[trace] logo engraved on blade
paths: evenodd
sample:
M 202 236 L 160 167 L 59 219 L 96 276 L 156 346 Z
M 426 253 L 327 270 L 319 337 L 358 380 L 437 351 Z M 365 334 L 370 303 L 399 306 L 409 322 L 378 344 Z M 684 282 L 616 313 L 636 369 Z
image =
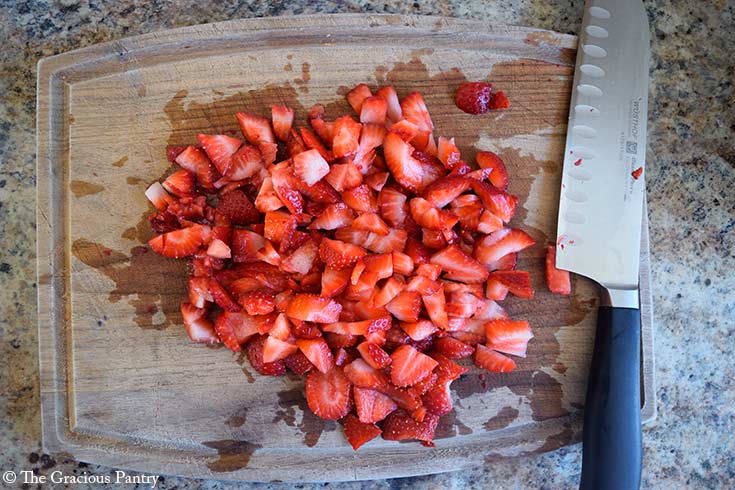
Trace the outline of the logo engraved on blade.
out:
M 627 141 L 626 144 L 626 153 L 631 154 L 637 154 L 638 150 L 638 146 L 637 142 L 631 141 Z

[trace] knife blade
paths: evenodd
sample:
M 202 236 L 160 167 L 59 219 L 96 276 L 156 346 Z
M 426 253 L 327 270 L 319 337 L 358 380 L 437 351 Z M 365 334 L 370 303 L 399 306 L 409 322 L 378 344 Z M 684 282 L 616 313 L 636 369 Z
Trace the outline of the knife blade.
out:
M 648 88 L 649 45 L 650 37 L 647 18 L 641 0 L 587 0 L 580 34 L 570 110 L 559 205 L 556 266 L 592 279 L 602 286 L 602 295 L 585 405 L 581 490 L 626 490 L 639 488 L 641 465 L 640 394 L 639 376 L 640 322 L 638 290 L 640 239 L 643 208 Z

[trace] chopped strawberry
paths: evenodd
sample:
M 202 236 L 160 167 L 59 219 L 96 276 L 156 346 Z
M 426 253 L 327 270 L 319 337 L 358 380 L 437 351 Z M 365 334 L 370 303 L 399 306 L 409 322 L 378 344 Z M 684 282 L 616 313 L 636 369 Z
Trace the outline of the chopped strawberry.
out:
M 332 152 L 327 149 L 324 144 L 312 131 L 307 128 L 302 126 L 300 129 L 300 135 L 304 145 L 308 149 L 316 149 L 324 159 L 331 162 L 334 158 Z
M 264 247 L 265 243 L 263 236 L 251 231 L 243 229 L 235 229 L 232 233 L 232 241 L 231 245 L 233 262 L 248 262 L 257 260 L 256 254 Z
M 340 312 L 342 308 L 340 304 L 328 297 L 324 297 L 314 294 L 295 294 L 291 299 L 286 310 L 286 315 L 293 319 L 319 323 L 332 323 L 338 321 Z
M 409 345 L 402 345 L 395 350 L 391 355 L 392 362 L 390 367 L 391 373 L 391 380 L 394 385 L 401 387 L 410 386 L 420 381 L 430 374 L 438 364 L 435 360 L 417 350 Z
M 365 182 L 369 187 L 375 191 L 381 191 L 387 182 L 390 175 L 388 172 L 376 172 L 365 177 Z
M 304 183 L 300 183 L 298 187 L 299 192 L 307 199 L 311 200 L 315 204 L 331 204 L 338 203 L 340 199 L 340 195 L 329 183 L 324 180 L 321 180 L 310 186 L 309 186 Z M 307 200 L 307 205 L 310 204 Z
M 298 248 L 290 255 L 281 261 L 280 269 L 286 272 L 301 274 L 307 274 L 311 269 L 319 253 L 319 247 L 314 241 L 309 240 Z
M 260 214 L 250 199 L 241 190 L 236 190 L 227 193 L 221 197 L 218 205 L 217 210 L 232 221 L 233 224 L 240 225 L 245 225 L 257 222 L 260 218 Z
M 301 136 L 300 132 L 293 128 L 289 132 L 288 138 L 286 142 L 286 153 L 291 157 L 308 149 L 307 148 Z
M 556 244 L 550 244 L 547 246 L 546 265 L 546 279 L 549 290 L 554 293 L 564 295 L 569 295 L 571 292 L 571 283 L 569 271 L 556 268 Z
M 505 353 L 525 357 L 528 343 L 533 336 L 528 322 L 522 321 L 515 321 L 504 319 L 489 320 L 485 325 L 485 330 L 487 338 L 487 347 Z
M 429 294 L 426 294 L 421 297 L 429 317 L 436 326 L 445 330 L 449 329 L 449 319 L 447 314 L 445 293 L 442 287 L 437 290 Z
M 294 110 L 286 106 L 276 105 L 271 106 L 273 132 L 274 132 L 277 139 L 282 142 L 286 142 L 292 127 L 294 118 Z
M 420 265 L 425 263 L 429 263 L 432 253 L 428 248 L 419 241 L 412 238 L 409 238 L 406 243 L 405 253 L 410 256 L 416 266 L 420 266 Z
M 215 303 L 224 310 L 236 312 L 241 310 L 240 306 L 226 289 L 214 278 L 210 278 L 209 283 L 209 291 L 213 298 Z
M 264 246 L 255 253 L 255 258 L 261 261 L 275 266 L 279 266 L 282 262 L 282 258 L 271 242 L 267 240 L 264 240 Z
M 363 445 L 381 434 L 381 429 L 372 423 L 364 423 L 352 414 L 348 414 L 344 419 L 343 423 L 345 436 L 352 447 L 356 451 Z
M 392 259 L 394 272 L 405 275 L 409 275 L 413 272 L 414 266 L 413 260 L 410 256 L 405 253 L 397 251 L 392 251 Z
M 471 82 L 463 84 L 459 87 L 455 96 L 455 103 L 458 108 L 467 113 L 472 114 L 482 114 L 487 112 L 491 109 L 492 91 L 492 86 L 485 82 Z
M 407 196 L 395 189 L 387 187 L 381 190 L 379 194 L 378 201 L 382 217 L 393 227 L 401 227 L 405 226 L 405 221 L 408 214 Z
M 486 289 L 486 297 L 491 300 L 497 301 L 501 301 L 505 299 L 509 291 L 508 287 L 501 283 L 497 278 L 490 276 L 487 282 Z
M 634 180 L 638 180 L 642 174 L 643 172 L 643 168 L 641 167 L 637 167 L 633 172 L 632 170 L 631 175 Z
M 441 337 L 443 338 L 436 339 L 434 345 L 438 352 L 450 359 L 463 359 L 471 356 L 475 349 L 470 345 L 469 345 L 451 337 Z
M 364 99 L 360 110 L 360 123 L 368 123 L 383 124 L 385 121 L 387 113 L 387 101 L 379 96 L 372 96 Z
M 407 143 L 411 141 L 415 138 L 419 131 L 418 126 L 407 120 L 403 119 L 398 121 L 391 125 L 389 131 L 399 136 L 403 141 Z
M 338 240 L 332 240 L 325 237 L 321 243 L 319 250 L 319 254 L 322 260 L 329 267 L 335 269 L 342 269 L 353 266 L 358 259 L 366 255 L 365 250 L 358 246 Z
M 345 366 L 344 371 L 350 382 L 357 387 L 383 390 L 389 383 L 389 379 L 383 372 L 372 367 L 361 358 L 353 360 L 350 364 Z
M 378 209 L 376 199 L 371 189 L 367 185 L 363 184 L 356 187 L 342 191 L 342 199 L 347 206 L 359 213 L 376 212 Z
M 383 431 L 382 435 L 383 439 L 396 441 L 413 439 L 428 442 L 433 440 L 438 422 L 439 417 L 431 413 L 426 413 L 422 422 L 416 422 L 413 417 L 403 410 L 399 409 L 387 416 L 383 424 Z
M 333 128 L 332 151 L 334 157 L 336 158 L 353 156 L 356 153 L 358 148 L 361 129 L 361 125 L 349 116 L 344 116 L 335 120 Z
M 265 213 L 278 210 L 284 206 L 284 204 L 274 189 L 271 177 L 265 177 L 255 201 L 256 208 L 261 212 Z
M 451 229 L 457 223 L 458 219 L 452 212 L 438 209 L 428 201 L 419 197 L 410 200 L 410 208 L 411 214 L 416 223 L 426 229 L 436 230 Z
M 325 180 L 336 190 L 339 192 L 358 186 L 362 183 L 362 175 L 356 165 L 352 162 L 348 162 L 343 164 L 336 164 L 332 165 L 329 173 L 325 176 Z
M 280 340 L 272 336 L 268 336 L 264 344 L 263 351 L 263 361 L 267 363 L 277 361 L 285 358 L 296 352 L 298 348 L 295 344 Z
M 148 218 L 152 230 L 156 233 L 166 233 L 180 228 L 180 225 L 176 216 L 167 211 L 161 211 L 151 215 Z
M 371 320 L 364 320 L 360 321 L 347 322 L 345 321 L 331 323 L 324 325 L 322 329 L 323 331 L 337 333 L 343 335 L 366 335 L 371 322 Z
M 507 223 L 513 216 L 518 199 L 516 197 L 506 193 L 485 182 L 472 179 L 471 185 L 476 194 L 479 196 L 483 204 L 487 209 Z
M 268 363 L 263 360 L 263 353 L 267 336 L 261 335 L 254 335 L 246 345 L 246 351 L 248 359 L 253 368 L 259 373 L 263 375 L 278 376 L 284 375 L 286 372 L 286 368 L 283 360 L 280 360 Z
M 489 104 L 489 109 L 494 110 L 505 109 L 509 108 L 511 104 L 507 97 L 503 91 L 496 91 L 493 95 L 491 100 Z
M 273 188 L 280 199 L 286 206 L 291 213 L 296 214 L 302 213 L 304 204 L 303 197 L 298 189 L 302 183 L 293 173 L 291 169 L 284 166 L 272 169 L 271 176 Z
M 386 309 L 397 318 L 402 321 L 414 322 L 418 320 L 419 315 L 421 308 L 421 297 L 419 292 L 402 291 L 386 305 Z
M 343 367 L 350 363 L 354 360 L 352 353 L 345 348 L 337 348 L 334 352 L 335 365 L 339 367 Z
M 340 367 L 334 367 L 327 372 L 323 372 L 316 370 L 311 371 L 308 375 L 306 381 L 306 398 L 309 407 L 314 414 L 321 418 L 329 420 L 336 420 L 345 416 L 349 411 L 351 403 L 350 393 L 352 386 Z
M 328 266 L 321 275 L 321 296 L 326 297 L 333 297 L 342 293 L 349 283 L 351 271 L 347 268 L 343 269 L 335 269 Z
M 315 339 L 298 339 L 297 344 L 299 349 L 320 372 L 325 373 L 329 372 L 334 366 L 334 360 L 330 349 L 324 339 L 317 338 Z
M 330 147 L 333 139 L 334 131 L 334 123 L 325 121 L 322 117 L 318 117 L 314 118 L 309 118 L 309 123 L 320 139 L 323 142 Z
M 303 375 L 310 371 L 314 367 L 311 363 L 302 352 L 298 350 L 283 359 L 285 366 L 294 373 L 298 375 Z
M 404 97 L 400 104 L 403 116 L 405 119 L 417 125 L 420 131 L 432 132 L 434 127 L 433 123 L 430 117 L 422 95 L 418 92 L 412 92 L 405 97 Z
M 424 340 L 438 330 L 436 326 L 431 321 L 425 320 L 420 320 L 416 322 L 402 322 L 401 327 L 409 336 L 412 339 L 416 341 Z
M 459 150 L 455 144 L 454 138 L 449 138 L 439 137 L 438 141 L 437 156 L 447 169 L 453 169 L 459 164 L 461 157 Z
M 352 223 L 352 228 L 371 232 L 380 235 L 388 235 L 390 230 L 388 226 L 376 213 L 367 213 L 359 214 Z
M 498 230 L 476 242 L 473 254 L 476 259 L 484 264 L 490 264 L 510 253 L 518 252 L 528 247 L 532 246 L 535 242 L 528 234 L 521 230 L 515 229 L 505 228 Z
M 392 361 L 389 355 L 377 344 L 370 342 L 364 342 L 359 344 L 357 348 L 362 358 L 372 367 L 376 369 L 381 369 L 387 367 Z
M 364 100 L 372 96 L 372 93 L 369 87 L 365 84 L 359 84 L 346 94 L 346 98 L 351 107 L 354 109 L 357 114 L 360 114 Z
M 510 271 L 495 271 L 490 273 L 490 277 L 504 286 L 514 295 L 523 298 L 532 298 L 534 294 L 530 281 L 530 276 L 529 272 L 512 270 Z
M 404 249 L 407 238 L 407 234 L 406 230 L 391 228 L 387 235 L 380 235 L 373 233 L 368 233 L 368 237 L 366 246 L 369 250 L 375 253 L 382 254 L 390 253 L 393 251 L 401 251 Z
M 477 232 L 488 234 L 503 228 L 503 222 L 501 218 L 492 213 L 487 209 L 482 211 L 482 213 L 477 224 Z
M 182 169 L 168 176 L 162 184 L 163 188 L 167 191 L 179 197 L 189 196 L 193 194 L 195 189 L 195 177 L 192 173 L 185 169 Z
M 242 144 L 241 140 L 224 135 L 214 135 L 198 134 L 197 138 L 202 147 L 220 174 L 226 174 L 231 164 L 232 155 L 239 149 Z
M 264 237 L 274 243 L 282 243 L 292 237 L 297 225 L 295 217 L 284 211 L 273 211 L 265 214 L 265 218 Z
M 158 182 L 154 182 L 145 192 L 145 196 L 149 199 L 160 212 L 166 210 L 170 203 L 175 202 L 174 198 L 167 193 L 165 188 Z
M 364 423 L 374 423 L 382 421 L 389 414 L 398 408 L 397 404 L 388 396 L 376 390 L 354 386 L 353 391 L 356 410 L 360 421 Z
M 491 169 L 492 171 L 489 177 L 491 184 L 501 190 L 506 190 L 508 183 L 508 175 L 506 167 L 502 159 L 495 153 L 488 151 L 479 151 L 476 156 L 476 160 L 479 167 L 483 169 Z
M 497 260 L 486 265 L 490 271 L 501 270 L 515 270 L 517 264 L 517 260 L 518 254 L 514 252 L 515 253 L 509 253 Z
M 210 191 L 214 191 L 214 183 L 221 177 L 216 169 L 205 153 L 199 148 L 193 146 L 189 146 L 176 157 L 176 163 L 196 176 L 197 183 L 205 190 Z
M 301 153 L 293 157 L 294 175 L 310 186 L 315 184 L 331 171 L 328 164 L 317 150 L 312 149 Z
M 188 146 L 182 146 L 168 145 L 166 148 L 166 156 L 167 160 L 171 163 L 175 163 L 176 157 L 185 150 Z
M 194 342 L 201 342 L 213 344 L 221 341 L 215 331 L 211 321 L 206 318 L 207 310 L 202 308 L 198 308 L 188 303 L 181 303 L 181 311 L 184 325 L 190 339 Z
M 387 133 L 383 146 L 387 165 L 396 181 L 401 185 L 407 189 L 414 192 L 420 192 L 440 175 L 441 168 L 436 165 L 419 160 L 414 157 L 414 151 L 412 146 L 404 142 L 396 133 Z
M 477 344 L 474 361 L 477 366 L 492 372 L 498 372 L 500 373 L 509 372 L 515 369 L 516 365 L 513 360 L 481 344 Z
M 427 187 L 424 191 L 423 195 L 426 200 L 434 206 L 438 208 L 442 208 L 451 203 L 461 194 L 470 188 L 471 181 L 464 177 L 458 176 L 448 177 L 436 181 Z
M 390 86 L 386 86 L 379 89 L 376 93 L 376 95 L 382 98 L 386 101 L 387 115 L 390 120 L 395 122 L 403 119 L 402 109 L 396 92 L 394 88 Z
M 434 254 L 431 258 L 431 263 L 441 266 L 445 277 L 449 279 L 470 283 L 477 283 L 484 282 L 487 278 L 489 273 L 485 266 L 473 258 L 464 253 L 460 248 L 455 245 L 451 245 L 440 251 Z
M 211 257 L 222 259 L 227 259 L 231 257 L 231 250 L 229 246 L 223 241 L 219 239 L 213 239 L 210 243 L 207 250 L 207 254 Z
M 263 290 L 253 290 L 245 293 L 239 296 L 238 301 L 250 315 L 265 315 L 271 313 L 275 308 L 275 300 L 273 295 Z
M 188 281 L 188 295 L 190 304 L 197 308 L 204 308 L 207 304 L 207 302 L 213 302 L 214 300 L 209 291 L 208 282 L 208 278 L 204 277 L 195 277 L 191 276 Z
M 272 131 L 270 121 L 265 118 L 247 113 L 239 112 L 236 116 L 242 132 L 249 143 L 256 145 L 261 142 L 272 143 L 276 141 Z
M 167 257 L 178 258 L 189 256 L 195 253 L 210 235 L 211 229 L 207 226 L 195 224 L 189 227 L 184 228 L 159 235 L 151 239 L 148 243 L 151 248 L 156 252 Z

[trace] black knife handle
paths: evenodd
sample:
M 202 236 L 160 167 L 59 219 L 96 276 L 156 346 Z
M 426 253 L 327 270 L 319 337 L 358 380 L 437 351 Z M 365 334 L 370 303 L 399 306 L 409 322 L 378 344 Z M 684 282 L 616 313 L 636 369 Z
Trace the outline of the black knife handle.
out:
M 583 438 L 583 460 L 580 490 L 639 490 L 642 459 L 640 407 L 640 313 L 639 309 L 601 306 L 598 313 L 597 328 L 585 402 Z

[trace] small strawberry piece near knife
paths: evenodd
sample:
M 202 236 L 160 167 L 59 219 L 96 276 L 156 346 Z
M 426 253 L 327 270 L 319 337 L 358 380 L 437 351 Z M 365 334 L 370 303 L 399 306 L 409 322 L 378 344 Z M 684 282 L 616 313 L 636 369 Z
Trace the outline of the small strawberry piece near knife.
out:
M 553 293 L 563 295 L 567 295 L 571 294 L 571 281 L 569 271 L 557 269 L 556 266 L 556 245 L 554 244 L 547 245 L 546 264 L 546 279 L 549 290 Z

